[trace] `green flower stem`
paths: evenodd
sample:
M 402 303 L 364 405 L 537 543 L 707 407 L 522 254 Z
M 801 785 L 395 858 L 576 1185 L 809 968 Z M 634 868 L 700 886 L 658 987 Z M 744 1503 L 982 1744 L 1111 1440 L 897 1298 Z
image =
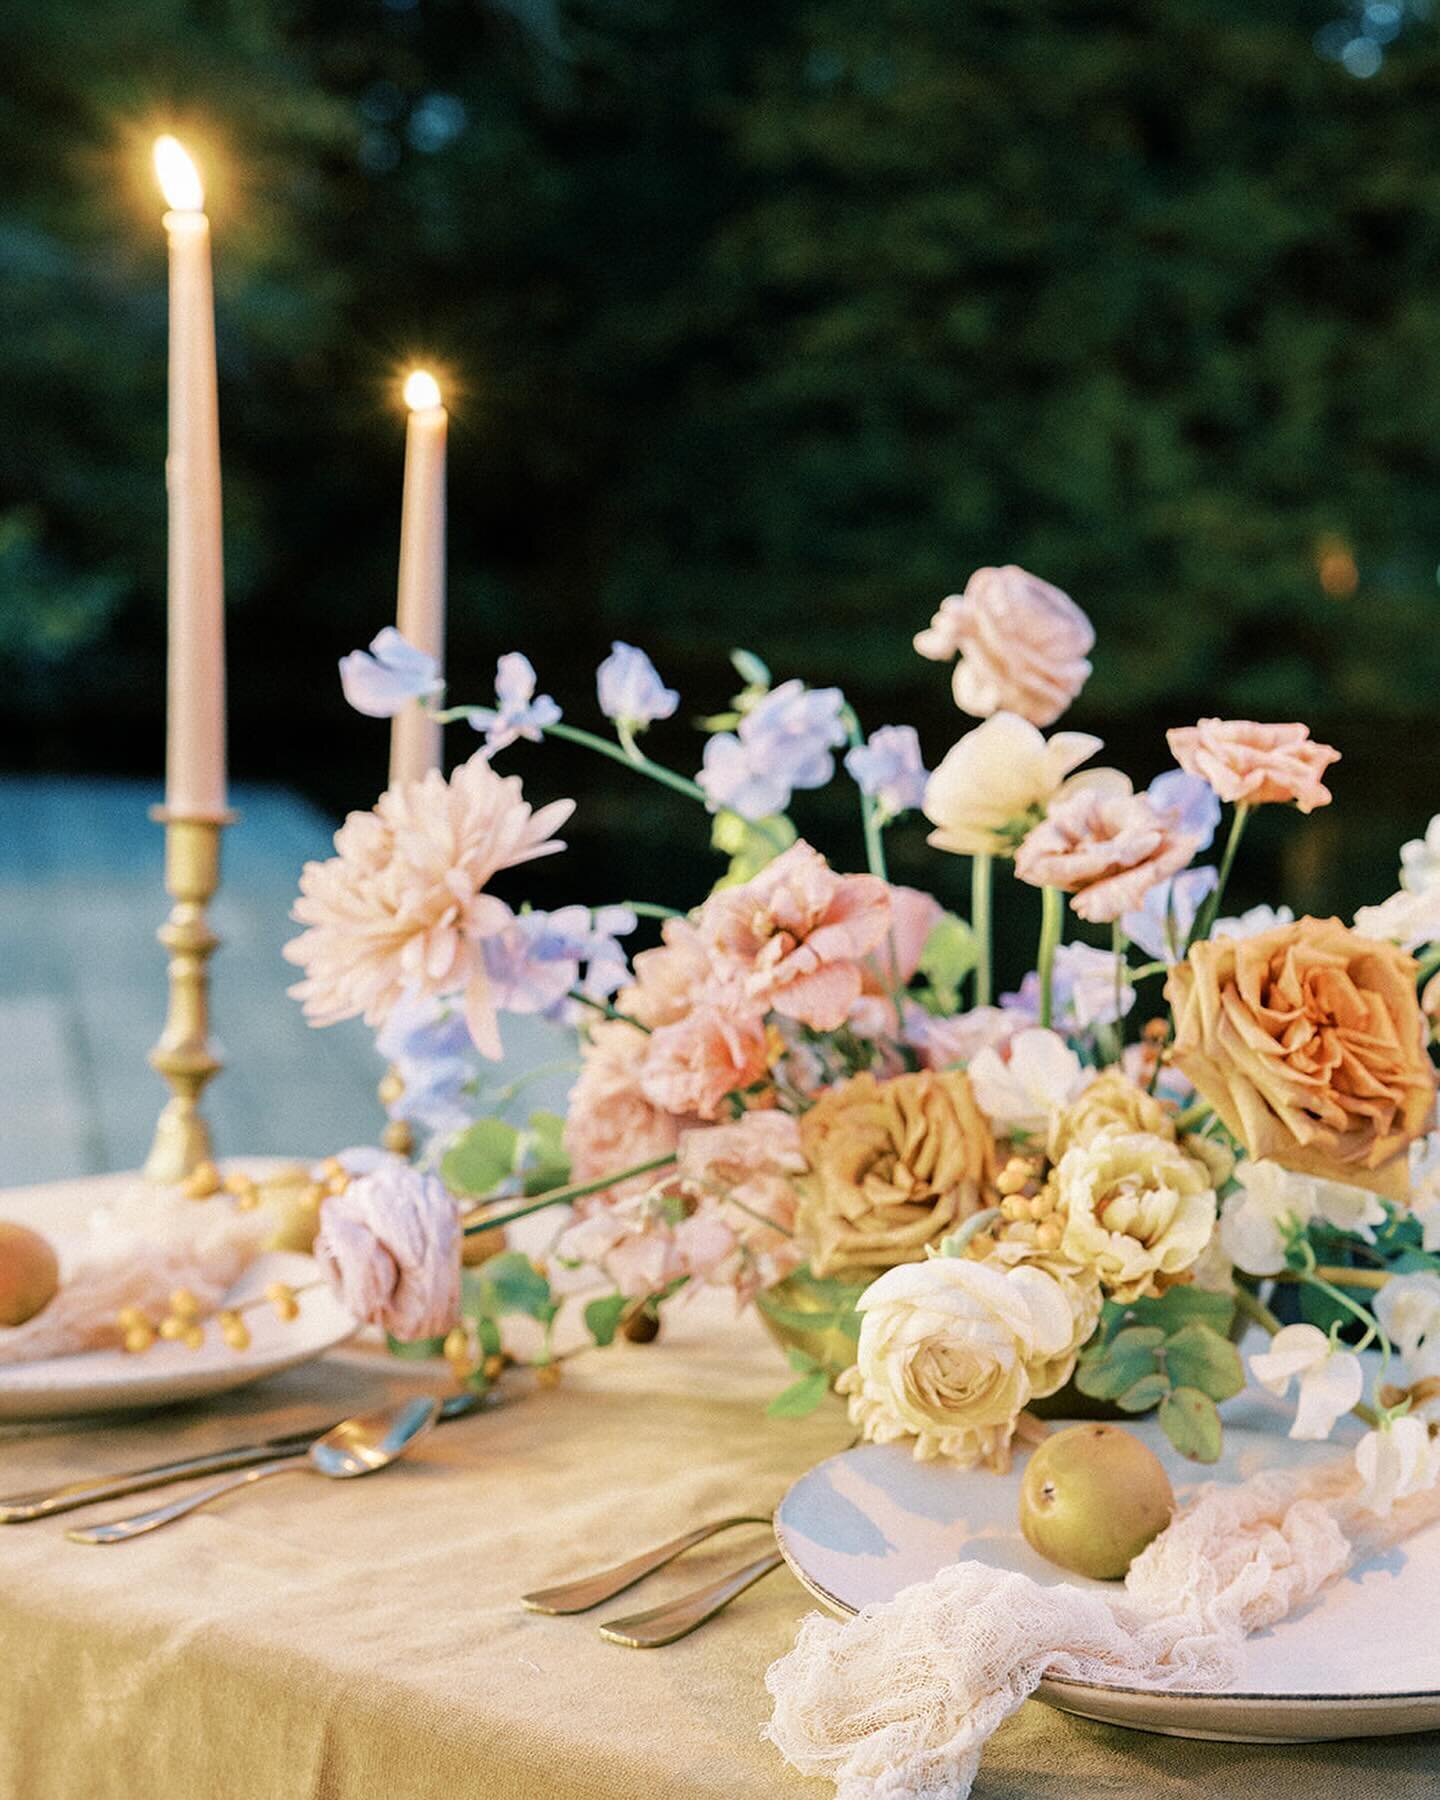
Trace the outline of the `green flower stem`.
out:
M 1159 974 L 1167 973 L 1171 965 L 1164 960 L 1148 962 L 1130 971 L 1130 977 L 1132 984 Z
M 1261 1326 L 1269 1335 L 1274 1336 L 1282 1327 L 1281 1321 L 1259 1297 L 1242 1283 L 1237 1282 L 1234 1293 L 1236 1309 L 1253 1322 Z
M 1187 946 L 1207 937 L 1214 925 L 1242 836 L 1252 808 L 1247 803 L 1238 803 L 1235 808 L 1230 829 L 1223 854 L 1216 885 L 1197 914 L 1187 941 Z
M 553 1206 L 566 1204 L 604 1190 L 623 1181 L 673 1166 L 677 1160 L 676 1154 L 672 1153 L 583 1183 L 568 1185 L 533 1199 L 521 1206 L 499 1216 L 486 1216 L 483 1211 L 484 1205 L 493 1203 L 483 1202 L 464 1217 L 464 1230 L 466 1235 L 499 1229 L 530 1215 Z
M 1440 948 L 1432 948 L 1419 962 L 1417 970 L 1417 985 L 1425 983 L 1433 975 L 1440 970 Z
M 545 727 L 544 736 L 562 739 L 593 750 L 623 765 L 646 775 L 677 792 L 708 806 L 707 797 L 697 783 L 655 762 L 637 749 L 629 754 L 622 746 L 585 730 L 561 722 Z
M 686 916 L 682 911 L 657 903 L 628 900 L 612 903 L 632 911 L 637 917 L 664 920 L 682 918 Z M 593 912 L 604 908 L 591 908 Z
M 1062 890 L 1047 886 L 1042 889 L 1042 921 L 1037 963 L 1040 992 L 1040 1027 L 1047 1028 L 1051 1027 L 1053 1014 L 1053 968 L 1056 951 L 1062 938 L 1065 900 Z
M 600 1014 L 607 1020 L 622 1022 L 650 1036 L 651 1028 L 631 1015 L 616 1008 L 607 1002 L 596 1000 L 577 990 L 570 990 L 567 997 Z
M 1112 922 L 1112 952 L 1115 958 L 1115 1009 L 1117 1014 L 1116 1029 L 1122 1046 L 1124 1039 L 1124 1005 L 1125 989 L 1129 982 L 1129 975 L 1126 959 L 1128 940 L 1119 918 Z
M 883 827 L 875 799 L 857 784 L 868 868 L 870 873 L 883 880 L 889 880 L 883 844 Z M 848 704 L 842 714 L 850 745 L 856 748 L 864 747 L 864 735 L 857 715 Z
M 974 973 L 974 1006 L 989 1006 L 992 1000 L 992 936 L 993 858 L 988 852 L 971 857 L 971 925 L 977 956 Z

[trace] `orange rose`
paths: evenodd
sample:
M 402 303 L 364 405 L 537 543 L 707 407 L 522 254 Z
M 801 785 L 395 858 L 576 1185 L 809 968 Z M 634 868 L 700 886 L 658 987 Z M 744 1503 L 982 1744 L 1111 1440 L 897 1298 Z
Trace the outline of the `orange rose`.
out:
M 1303 814 L 1329 803 L 1332 797 L 1322 780 L 1323 772 L 1341 756 L 1334 748 L 1314 741 L 1303 723 L 1263 723 L 1207 718 L 1190 727 L 1170 729 L 1166 738 L 1180 768 L 1206 781 L 1222 801 L 1248 805 L 1294 802 Z
M 982 1207 L 994 1160 L 991 1133 L 962 1072 L 922 1072 L 879 1081 L 867 1071 L 826 1091 L 800 1121 L 802 1147 L 812 1174 L 802 1179 L 797 1234 L 816 1276 L 827 1277 L 839 1271 L 880 1270 L 923 1259 L 926 1248 Z
M 1165 990 L 1175 1015 L 1174 1061 L 1254 1159 L 1267 1158 L 1294 1170 L 1355 1185 L 1401 1200 L 1408 1190 L 1405 1148 L 1428 1126 L 1434 1110 L 1435 1072 L 1426 1053 L 1424 1025 L 1415 991 L 1416 963 L 1394 946 L 1362 937 L 1335 920 L 1304 918 L 1245 939 L 1222 938 L 1197 943 L 1171 972 Z

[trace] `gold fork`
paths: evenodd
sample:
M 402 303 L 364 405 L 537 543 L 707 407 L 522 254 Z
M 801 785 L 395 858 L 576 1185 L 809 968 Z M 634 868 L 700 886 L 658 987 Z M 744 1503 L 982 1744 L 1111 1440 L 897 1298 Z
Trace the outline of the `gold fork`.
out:
M 599 1605 L 661 1569 L 693 1547 L 727 1530 L 744 1525 L 771 1525 L 770 1515 L 736 1515 L 709 1522 L 616 1566 L 581 1579 L 535 1591 L 522 1597 L 522 1603 L 527 1609 L 553 1615 L 575 1614 Z
M 610 1641 L 630 1648 L 653 1648 L 668 1645 L 696 1630 L 730 1604 L 736 1598 L 780 1566 L 784 1560 L 778 1549 L 770 1552 L 706 1586 L 680 1598 L 644 1612 L 606 1621 L 599 1627 L 601 1636 Z

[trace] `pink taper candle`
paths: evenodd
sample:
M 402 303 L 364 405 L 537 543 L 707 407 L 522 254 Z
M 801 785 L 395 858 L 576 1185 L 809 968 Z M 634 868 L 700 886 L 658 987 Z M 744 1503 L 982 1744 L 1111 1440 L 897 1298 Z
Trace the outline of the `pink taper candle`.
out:
M 168 662 L 166 808 L 172 816 L 215 819 L 226 813 L 224 635 L 221 487 L 214 318 L 209 221 L 203 210 L 203 189 L 194 164 L 174 137 L 161 137 L 155 144 L 155 168 L 169 209 L 163 217 L 169 245 L 169 406 L 166 481 L 168 501 Z
M 406 379 L 404 395 L 408 409 L 398 585 L 397 629 L 411 644 L 435 657 L 443 673 L 446 582 L 445 555 L 446 515 L 445 477 L 448 418 L 436 380 L 428 372 L 417 370 Z M 441 760 L 441 726 L 424 712 L 419 702 L 412 702 L 392 720 L 390 784 L 420 779 Z

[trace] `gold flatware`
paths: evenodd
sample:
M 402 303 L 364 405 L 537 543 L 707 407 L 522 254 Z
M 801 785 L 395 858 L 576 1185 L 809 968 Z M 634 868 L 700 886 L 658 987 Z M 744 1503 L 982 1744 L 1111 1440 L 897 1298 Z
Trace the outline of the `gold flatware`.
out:
M 269 1477 L 287 1472 L 312 1471 L 333 1480 L 358 1478 L 388 1467 L 435 1424 L 441 1403 L 434 1397 L 415 1397 L 394 1408 L 380 1410 L 345 1420 L 311 1444 L 307 1450 L 254 1466 L 168 1505 L 121 1519 L 69 1530 L 66 1535 L 73 1543 L 108 1544 L 127 1541 L 193 1513 L 217 1499 Z
M 601 1604 L 665 1566 L 690 1549 L 716 1535 L 740 1525 L 771 1525 L 770 1515 L 737 1515 L 709 1522 L 616 1566 L 581 1579 L 536 1591 L 522 1597 L 522 1605 L 533 1611 L 554 1615 L 575 1614 Z
M 604 1622 L 599 1628 L 602 1638 L 630 1648 L 654 1648 L 671 1644 L 705 1624 L 749 1588 L 782 1565 L 783 1558 L 778 1550 L 774 1550 L 712 1583 L 674 1601 L 637 1614 Z
M 53 1516 L 102 1501 L 121 1498 L 183 1480 L 232 1471 L 284 1456 L 301 1454 L 340 1422 L 278 1436 L 255 1444 L 206 1453 L 118 1474 L 81 1479 L 49 1490 L 0 1499 L 0 1524 L 19 1524 Z M 442 1423 L 471 1414 L 483 1403 L 480 1396 L 467 1392 L 449 1396 L 441 1405 L 436 1423 Z

